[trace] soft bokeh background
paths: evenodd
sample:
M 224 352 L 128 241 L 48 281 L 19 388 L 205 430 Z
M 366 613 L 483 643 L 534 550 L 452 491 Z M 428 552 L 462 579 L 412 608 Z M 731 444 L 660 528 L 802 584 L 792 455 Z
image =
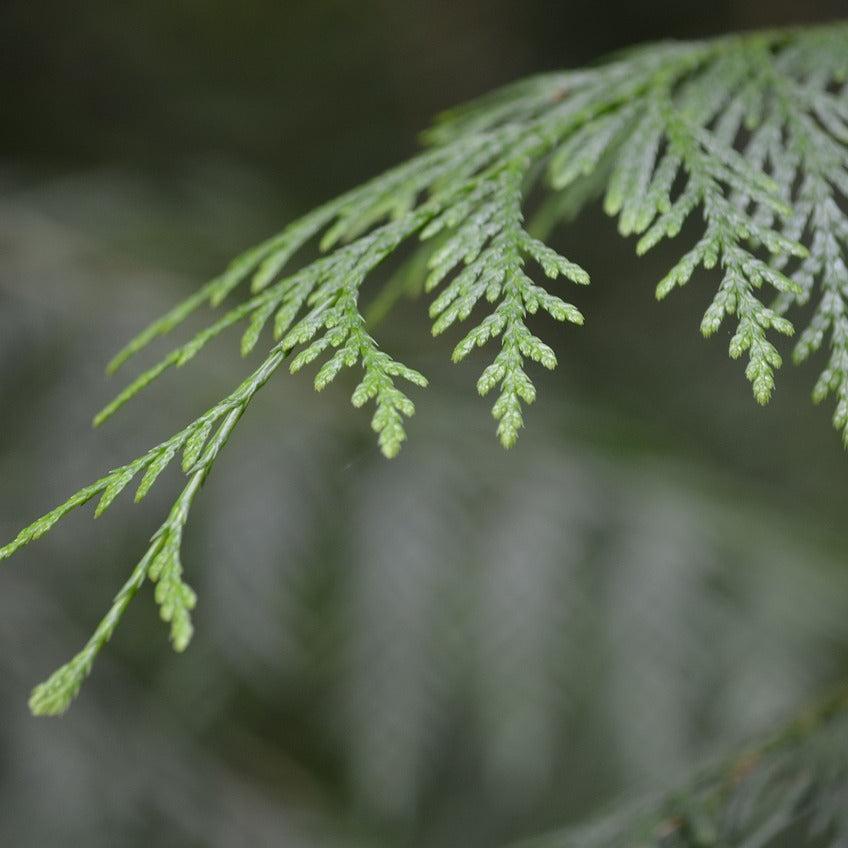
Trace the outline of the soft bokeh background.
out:
M 715 281 L 701 278 L 659 307 L 651 292 L 670 255 L 638 260 L 597 209 L 554 238 L 594 276 L 578 303 L 590 319 L 580 332 L 548 328 L 562 365 L 553 376 L 540 376 L 540 395 L 518 447 L 507 455 L 496 444 L 487 403 L 474 397 L 474 368 L 448 365 L 449 343 L 431 343 L 423 303 L 404 303 L 380 330 L 386 347 L 431 377 L 402 455 L 390 464 L 378 456 L 365 416 L 348 407 L 349 382 L 316 397 L 307 378 L 279 375 L 255 402 L 198 503 L 188 533 L 185 566 L 200 596 L 193 647 L 175 657 L 147 592 L 137 599 L 76 705 L 62 721 L 33 720 L 25 708 L 29 688 L 70 655 L 90 632 L 166 509 L 178 478 L 166 477 L 142 507 L 121 502 L 96 526 L 82 513 L 3 567 L 0 610 L 0 844 L 20 846 L 491 846 L 584 819 L 616 801 L 672 782 L 700 762 L 780 720 L 822 687 L 848 673 L 847 461 L 823 411 L 807 403 L 815 368 L 784 368 L 770 408 L 756 409 L 738 364 L 727 362 L 723 340 L 703 343 L 696 328 Z M 0 531 L 4 538 L 100 472 L 147 449 L 229 390 L 246 370 L 228 337 L 93 434 L 89 415 L 112 395 L 100 366 L 129 335 L 286 220 L 408 155 L 433 112 L 527 73 L 584 63 L 636 40 L 701 36 L 736 28 L 828 19 L 847 12 L 843 2 L 588 3 L 506 2 L 150 2 L 4 0 L 0 14 Z

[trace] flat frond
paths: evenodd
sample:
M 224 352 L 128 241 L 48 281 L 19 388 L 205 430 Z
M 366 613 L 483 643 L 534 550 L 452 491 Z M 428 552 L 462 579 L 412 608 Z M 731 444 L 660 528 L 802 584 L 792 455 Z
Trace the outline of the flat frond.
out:
M 814 389 L 814 400 L 835 397 L 834 425 L 848 438 L 848 25 L 733 35 L 701 42 L 664 43 L 629 51 L 588 69 L 536 76 L 445 114 L 426 137 L 428 148 L 410 160 L 310 211 L 237 259 L 220 275 L 138 334 L 108 365 L 113 372 L 158 339 L 178 331 L 189 317 L 232 300 L 233 304 L 131 381 L 94 419 L 101 424 L 168 371 L 189 364 L 210 341 L 239 326 L 243 356 L 267 344 L 263 363 L 234 392 L 169 439 L 84 488 L 0 548 L 0 560 L 40 537 L 71 511 L 97 497 L 98 516 L 133 482 L 140 501 L 177 456 L 189 482 L 108 614 L 82 652 L 33 695 L 34 710 L 59 713 L 69 704 L 133 595 L 148 578 L 156 583 L 155 597 L 178 651 L 189 643 L 195 595 L 184 581 L 179 548 L 193 498 L 250 400 L 286 357 L 292 372 L 315 366 L 314 386 L 320 391 L 354 367 L 361 373 L 351 388 L 353 406 L 374 405 L 371 425 L 386 457 L 398 455 L 414 405 L 405 384 L 425 388 L 425 376 L 391 356 L 372 333 L 400 296 L 408 292 L 432 292 L 429 310 L 436 336 L 470 320 L 472 324 L 452 350 L 455 362 L 493 341 L 495 352 L 476 384 L 480 394 L 499 392 L 493 408 L 500 443 L 511 448 L 524 424 L 524 407 L 537 397 L 527 362 L 554 369 L 557 355 L 530 327 L 530 317 L 541 312 L 560 322 L 581 325 L 584 314 L 560 294 L 560 282 L 541 285 L 537 277 L 586 285 L 589 273 L 546 241 L 550 232 L 599 196 L 623 236 L 635 236 L 640 256 L 663 241 L 682 242 L 677 260 L 655 288 L 658 299 L 689 282 L 699 268 L 715 273 L 718 288 L 700 323 L 705 337 L 732 320 L 729 355 L 747 360 L 745 372 L 758 403 L 769 401 L 782 359 L 775 337 L 792 335 L 791 310 L 797 303 L 814 302 L 813 318 L 798 336 L 794 356 L 801 362 L 827 347 L 827 360 Z M 366 312 L 363 293 L 387 262 L 408 249 L 412 255 Z M 548 195 L 525 227 L 524 216 L 529 193 L 545 175 Z

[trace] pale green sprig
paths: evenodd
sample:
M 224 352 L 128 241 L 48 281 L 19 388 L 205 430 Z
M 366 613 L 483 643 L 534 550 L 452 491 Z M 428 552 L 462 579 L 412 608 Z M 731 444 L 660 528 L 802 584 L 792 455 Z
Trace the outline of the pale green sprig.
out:
M 527 158 L 518 158 L 483 178 L 475 191 L 476 208 L 464 223 L 431 259 L 426 288 L 433 291 L 459 264 L 462 268 L 430 305 L 434 336 L 442 333 L 456 322 L 465 321 L 482 298 L 495 306 L 494 310 L 464 336 L 454 348 L 453 361 L 460 361 L 474 349 L 500 336 L 501 348 L 478 381 L 478 390 L 483 396 L 499 384 L 501 392 L 493 408 L 493 415 L 498 421 L 498 437 L 505 448 L 514 445 L 523 424 L 522 403 L 531 404 L 536 398 L 535 388 L 524 368 L 525 359 L 530 359 L 552 370 L 556 364 L 556 357 L 552 349 L 530 331 L 525 322 L 526 316 L 542 309 L 557 320 L 581 324 L 584 318 L 577 308 L 534 284 L 524 271 L 525 256 L 533 258 L 550 278 L 561 276 L 580 284 L 588 284 L 589 276 L 584 270 L 528 234 L 524 227 L 521 207 L 523 184 L 527 177 Z
M 19 548 L 41 535 L 61 517 L 103 492 L 97 512 L 102 513 L 137 474 L 147 469 L 135 496 L 139 499 L 146 494 L 155 479 L 180 448 L 184 450 L 183 465 L 189 479 L 165 521 L 154 535 L 147 550 L 115 598 L 109 610 L 81 651 L 34 690 L 30 702 L 31 711 L 39 715 L 58 715 L 65 711 L 76 696 L 101 649 L 108 642 L 130 602 L 148 578 L 156 584 L 155 596 L 162 618 L 170 624 L 172 645 L 179 652 L 187 647 L 192 635 L 190 613 L 196 602 L 194 591 L 183 581 L 180 551 L 183 533 L 193 501 L 242 414 L 254 396 L 284 360 L 285 353 L 278 344 L 258 369 L 224 400 L 196 421 L 134 462 L 116 469 L 22 531 L 14 541 L 0 550 L 0 559 L 7 558 Z
M 313 295 L 315 306 L 282 340 L 282 348 L 287 351 L 297 346 L 307 345 L 291 360 L 290 371 L 295 373 L 329 350 L 335 350 L 318 371 L 314 379 L 315 389 L 320 391 L 332 382 L 344 367 L 363 366 L 364 376 L 352 395 L 352 405 L 359 407 L 372 400 L 377 407 L 371 422 L 382 452 L 388 459 L 396 456 L 406 436 L 403 419 L 414 414 L 414 403 L 395 385 L 394 378 L 399 377 L 422 388 L 427 386 L 427 379 L 418 372 L 394 360 L 380 349 L 367 330 L 366 323 L 358 308 L 358 297 L 364 271 L 344 276 L 340 283 L 328 284 Z M 408 224 L 406 228 L 396 225 L 380 232 L 373 250 L 366 251 L 372 263 L 378 262 L 393 248 L 393 242 L 406 237 L 407 231 L 417 229 L 416 225 Z
M 739 320 L 728 350 L 733 359 L 748 353 L 747 375 L 758 403 L 767 403 L 774 388 L 774 371 L 781 366 L 781 356 L 765 333 L 771 329 L 788 336 L 794 331 L 790 322 L 765 306 L 756 293 L 765 282 L 779 292 L 799 292 L 798 285 L 754 252 L 761 246 L 773 257 L 782 255 L 807 256 L 806 248 L 785 236 L 772 221 L 757 220 L 744 210 L 749 199 L 773 211 L 778 218 L 791 212 L 781 198 L 776 184 L 690 116 L 694 111 L 690 102 L 679 106 L 669 86 L 653 96 L 614 172 L 605 203 L 608 213 L 618 214 L 621 234 L 642 234 L 636 251 L 643 254 L 663 239 L 677 236 L 690 214 L 700 207 L 705 225 L 704 233 L 659 283 L 655 292 L 660 300 L 676 287 L 686 284 L 698 267 L 721 267 L 723 276 L 717 293 L 702 318 L 701 331 L 707 337 L 716 332 L 728 314 Z M 720 101 L 710 92 L 712 107 L 705 110 L 703 120 L 710 122 Z M 672 198 L 671 188 L 682 174 L 682 185 L 676 198 Z M 739 84 L 745 78 L 733 72 L 727 78 Z M 725 93 L 722 103 L 731 96 Z
M 808 232 L 809 254 L 792 275 L 798 287 L 795 297 L 782 297 L 774 308 L 784 314 L 796 302 L 805 303 L 817 293 L 818 299 L 809 323 L 801 333 L 792 356 L 799 364 L 813 355 L 828 341 L 830 355 L 813 388 L 813 400 L 818 404 L 832 394 L 836 401 L 832 418 L 834 427 L 842 433 L 843 442 L 848 448 L 848 210 L 848 88 L 843 84 L 839 97 L 829 94 L 826 89 L 844 72 L 839 65 L 825 66 L 799 84 L 787 71 L 796 57 L 791 55 L 773 66 L 770 81 L 773 93 L 771 104 L 773 123 L 782 130 L 773 137 L 771 152 L 773 162 L 786 164 L 780 171 L 784 193 L 794 201 L 794 214 L 786 226 L 791 236 Z M 796 194 L 792 196 L 795 183 L 799 182 Z M 812 115 L 805 104 L 812 104 Z

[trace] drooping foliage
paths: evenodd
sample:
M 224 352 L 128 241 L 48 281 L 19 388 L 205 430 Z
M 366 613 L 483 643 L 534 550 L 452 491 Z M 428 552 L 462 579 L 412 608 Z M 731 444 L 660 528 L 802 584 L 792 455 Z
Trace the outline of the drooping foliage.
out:
M 759 404 L 769 401 L 781 361 L 775 337 L 793 335 L 792 307 L 814 301 L 812 320 L 801 332 L 793 355 L 802 361 L 826 345 L 829 352 L 813 398 L 836 397 L 834 424 L 848 443 L 848 213 L 848 25 L 836 24 L 820 28 L 761 32 L 690 43 L 667 43 L 640 48 L 594 68 L 536 76 L 446 114 L 426 136 L 428 148 L 417 157 L 314 210 L 239 258 L 221 275 L 139 334 L 109 364 L 113 372 L 154 341 L 178 329 L 191 314 L 242 294 L 242 299 L 131 382 L 94 420 L 103 423 L 165 371 L 187 364 L 207 343 L 234 325 L 243 326 L 241 353 L 247 355 L 268 335 L 274 339 L 261 364 L 233 392 L 178 433 L 127 464 L 116 468 L 22 531 L 0 554 L 2 560 L 46 532 L 67 513 L 97 497 L 99 515 L 136 479 L 139 500 L 178 454 L 188 483 L 95 633 L 79 654 L 34 691 L 30 706 L 38 714 L 59 714 L 68 707 L 132 598 L 149 578 L 177 651 L 189 644 L 195 595 L 183 579 L 180 544 L 193 500 L 254 395 L 287 360 L 291 371 L 317 365 L 315 388 L 324 389 L 345 369 L 358 368 L 361 376 L 351 395 L 354 406 L 375 405 L 372 421 L 382 453 L 393 458 L 406 438 L 406 419 L 415 411 L 407 386 L 426 387 L 426 377 L 382 351 L 359 302 L 376 269 L 409 246 L 415 251 L 405 270 L 429 293 L 434 336 L 471 320 L 471 327 L 452 349 L 456 362 L 491 343 L 495 351 L 476 384 L 480 394 L 497 393 L 493 411 L 501 444 L 511 448 L 524 424 L 524 410 L 535 398 L 530 363 L 554 369 L 557 357 L 529 326 L 529 317 L 540 312 L 566 324 L 582 324 L 581 311 L 559 295 L 561 281 L 587 285 L 589 273 L 534 235 L 575 214 L 598 194 L 624 236 L 636 235 L 639 255 L 686 232 L 693 237 L 655 289 L 659 299 L 687 283 L 699 267 L 714 271 L 719 284 L 700 326 L 706 337 L 727 322 L 731 324 L 730 356 L 747 358 L 745 372 Z M 548 193 L 538 229 L 524 224 L 525 199 L 540 184 Z M 399 283 L 392 277 L 372 308 L 382 315 L 390 308 Z

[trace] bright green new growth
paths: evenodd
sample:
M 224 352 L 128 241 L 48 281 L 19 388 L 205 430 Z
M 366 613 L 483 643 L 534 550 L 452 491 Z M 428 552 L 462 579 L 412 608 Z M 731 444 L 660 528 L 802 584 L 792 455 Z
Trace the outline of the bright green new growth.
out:
M 191 504 L 241 415 L 257 392 L 288 357 L 292 373 L 316 362 L 315 389 L 322 390 L 345 368 L 360 367 L 362 376 L 351 397 L 355 407 L 374 402 L 372 425 L 384 455 L 395 457 L 406 437 L 405 420 L 415 409 L 401 385 L 427 386 L 426 379 L 379 348 L 359 305 L 363 285 L 378 265 L 415 239 L 424 242 L 406 270 L 419 271 L 426 261 L 424 290 L 438 293 L 430 306 L 434 336 L 470 318 L 476 307 L 484 314 L 452 350 L 455 362 L 492 341 L 497 350 L 477 383 L 480 394 L 499 391 L 493 408 L 500 443 L 511 448 L 523 425 L 523 407 L 536 398 L 526 361 L 555 368 L 556 355 L 526 324 L 539 309 L 559 321 L 582 324 L 581 311 L 532 279 L 535 265 L 548 277 L 587 285 L 589 274 L 536 237 L 605 191 L 604 209 L 618 218 L 621 235 L 639 235 L 639 255 L 700 219 L 700 235 L 657 286 L 658 299 L 687 282 L 699 267 L 721 269 L 719 288 L 700 325 L 704 336 L 712 335 L 729 316 L 737 324 L 728 349 L 733 358 L 747 356 L 746 374 L 758 403 L 768 402 L 781 359 L 768 331 L 791 336 L 790 307 L 815 297 L 817 306 L 794 351 L 801 361 L 828 342 L 831 356 L 814 389 L 814 400 L 836 394 L 835 425 L 848 445 L 848 214 L 848 25 L 837 24 L 817 29 L 765 32 L 694 43 L 670 43 L 641 48 L 593 69 L 536 76 L 447 114 L 427 136 L 429 148 L 418 157 L 320 207 L 237 259 L 226 272 L 142 332 L 109 364 L 110 373 L 206 304 L 216 307 L 241 286 L 250 285 L 246 298 L 129 384 L 94 420 L 99 425 L 170 367 L 185 365 L 212 339 L 232 325 L 245 324 L 241 352 L 250 353 L 270 323 L 275 341 L 264 361 L 234 392 L 170 439 L 90 485 L 27 528 L 0 551 L 1 560 L 43 534 L 67 513 L 99 495 L 98 515 L 138 476 L 137 501 L 179 452 L 189 482 L 91 639 L 77 656 L 34 691 L 30 706 L 38 714 L 59 714 L 67 708 L 135 593 L 149 578 L 177 651 L 189 643 L 194 592 L 183 582 L 179 548 Z M 534 224 L 525 228 L 522 207 L 529 191 L 544 179 L 551 193 Z M 384 315 L 397 297 L 397 277 L 373 303 L 373 314 Z M 319 257 L 295 263 L 295 256 L 318 240 Z

